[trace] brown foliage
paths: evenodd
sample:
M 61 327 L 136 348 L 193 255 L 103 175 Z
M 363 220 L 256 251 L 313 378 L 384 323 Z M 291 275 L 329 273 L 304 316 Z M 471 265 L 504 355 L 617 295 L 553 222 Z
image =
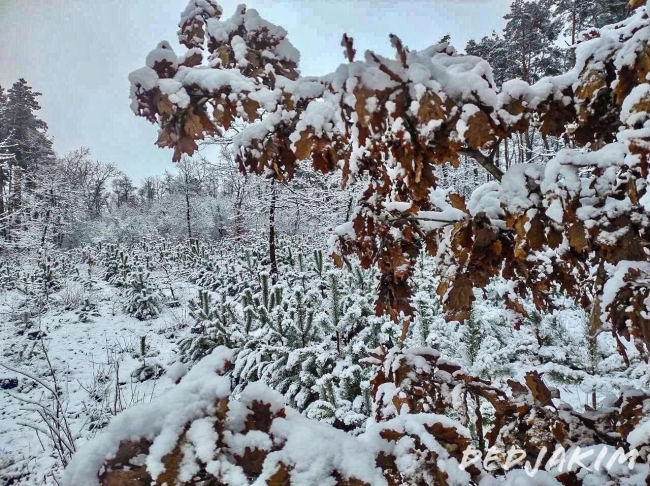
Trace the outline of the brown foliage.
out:
M 466 374 L 456 365 L 443 360 L 435 350 L 386 350 L 380 347 L 365 361 L 377 370 L 372 385 L 376 427 L 358 446 L 374 452 L 368 457 L 358 457 L 358 461 L 374 460 L 373 464 L 364 464 L 359 470 L 377 469 L 389 485 L 436 485 L 459 484 L 457 476 L 452 482 L 448 474 L 462 462 L 464 452 L 474 443 L 462 425 L 473 425 L 477 434 L 479 450 L 485 455 L 492 445 L 505 452 L 511 447 L 525 451 L 528 461 L 534 464 L 540 454 L 550 453 L 560 446 L 566 449 L 602 444 L 629 452 L 628 436 L 647 418 L 650 395 L 631 391 L 625 393 L 606 408 L 579 413 L 566 406 L 556 407 L 551 398 L 559 398 L 558 392 L 545 385 L 542 374 L 531 372 L 526 375 L 524 384 L 509 380 L 510 393 L 506 394 L 485 380 Z M 234 474 L 232 467 L 239 468 L 250 483 L 263 478 L 268 485 L 289 485 L 296 467 L 304 472 L 311 464 L 301 463 L 297 449 L 285 450 L 293 436 L 307 433 L 305 419 L 296 422 L 296 415 L 263 394 L 259 398 L 249 397 L 245 405 L 228 398 L 220 399 L 211 415 L 218 438 L 215 447 L 215 459 L 222 465 L 218 468 L 209 467 L 184 447 L 191 444 L 185 431 L 181 433 L 173 450 L 163 458 L 164 470 L 154 481 L 144 464 L 152 442 L 146 439 L 123 441 L 112 459 L 106 460 L 99 475 L 102 486 L 117 486 L 137 484 L 226 484 L 226 479 L 220 474 Z M 342 486 L 372 484 L 346 471 L 341 454 L 334 454 L 320 474 L 325 471 L 331 484 Z M 593 484 L 594 478 L 579 468 L 555 476 L 559 483 L 567 486 Z M 467 485 L 480 482 L 488 474 L 478 462 L 466 468 Z M 319 430 L 319 438 L 314 437 L 325 450 L 337 450 L 334 436 Z M 617 471 L 610 475 L 600 472 L 597 478 L 612 485 L 627 484 Z M 180 465 L 195 461 L 194 474 L 191 479 L 179 479 Z M 490 475 L 507 474 L 504 457 L 499 457 Z M 637 444 L 641 462 L 646 461 L 650 452 L 650 443 Z M 491 421 L 485 422 L 480 403 L 487 403 L 492 410 Z M 243 443 L 263 443 L 262 436 L 270 446 L 236 446 Z M 449 413 L 455 413 L 460 423 L 448 419 Z M 248 434 L 257 434 L 253 442 L 248 442 Z M 184 430 L 188 431 L 193 423 L 186 423 Z M 399 464 L 418 464 L 415 468 Z
M 187 47 L 206 49 L 213 58 L 209 74 L 236 76 L 230 84 L 197 83 L 184 85 L 190 100 L 187 106 L 172 102 L 157 86 L 149 90 L 136 85 L 137 113 L 161 125 L 158 146 L 174 148 L 174 160 L 197 149 L 196 141 L 230 127 L 236 118 L 258 123 L 239 137 L 237 156 L 241 170 L 289 181 L 301 161 L 310 159 L 314 168 L 326 173 L 342 167 L 342 184 L 366 174 L 370 180 L 354 214 L 354 237 L 348 232 L 339 238 L 338 251 L 341 255 L 356 254 L 365 268 L 376 264 L 381 272 L 377 311 L 397 318 L 411 313 L 410 268 L 422 248 L 438 257 L 441 269 L 455 267 L 455 275 L 442 283 L 439 292 L 449 319 L 465 320 L 474 299 L 474 289 L 481 289 L 496 274 L 513 281 L 519 298 L 529 293 L 540 310 L 551 307 L 550 291 L 559 288 L 586 306 L 603 293 L 610 266 L 623 261 L 637 261 L 637 273 L 627 272 L 625 284 L 604 301 L 603 318 L 611 320 L 614 332 L 647 340 L 649 325 L 644 300 L 647 291 L 645 263 L 650 249 L 647 212 L 641 202 L 647 191 L 649 136 L 634 130 L 647 119 L 648 95 L 625 107 L 632 115 L 621 139 L 622 107 L 634 89 L 645 83 L 650 67 L 648 40 L 634 34 L 650 23 L 647 15 L 639 9 L 627 29 L 593 31 L 588 38 L 610 35 L 610 42 L 575 68 L 576 84 L 560 77 L 538 86 L 503 91 L 498 98 L 488 75 L 480 73 L 482 90 L 494 93 L 494 97 L 460 90 L 432 73 L 429 86 L 414 81 L 405 74 L 412 67 L 421 70 L 434 56 L 447 61 L 438 65 L 441 70 L 458 58 L 447 44 L 430 47 L 425 54 L 411 52 L 394 34 L 389 37 L 397 55 L 394 61 L 368 51 L 365 61 L 356 61 L 352 37 L 344 36 L 341 44 L 349 63 L 338 70 L 347 77 L 300 78 L 295 60 L 270 52 L 284 42 L 286 33 L 263 23 L 242 23 L 225 37 L 206 30 L 208 18 L 220 18 L 222 12 L 211 3 L 181 25 L 181 40 Z M 545 135 L 562 135 L 568 142 L 593 153 L 602 148 L 603 155 L 588 160 L 576 152 L 557 161 L 558 173 L 527 172 L 520 180 L 514 167 L 506 176 L 499 194 L 501 216 L 472 210 L 456 194 L 446 194 L 444 204 L 430 195 L 437 187 L 433 167 L 449 162 L 456 167 L 460 156 L 471 156 L 498 180 L 503 176 L 493 162 L 499 142 L 534 125 Z M 528 204 L 511 204 L 509 191 L 513 184 L 527 191 Z M 174 68 L 164 63 L 154 68 L 160 77 L 172 77 Z M 561 208 L 562 221 L 553 220 L 547 213 L 551 206 Z M 506 305 L 522 313 L 522 305 L 511 295 Z M 624 51 L 635 59 L 622 63 L 616 59 Z M 248 12 L 243 6 L 235 18 L 244 18 Z M 198 62 L 193 52 L 184 65 Z M 614 200 L 626 203 L 608 211 Z M 275 90 L 273 103 L 267 103 L 271 90 Z M 580 187 L 567 185 L 574 177 Z

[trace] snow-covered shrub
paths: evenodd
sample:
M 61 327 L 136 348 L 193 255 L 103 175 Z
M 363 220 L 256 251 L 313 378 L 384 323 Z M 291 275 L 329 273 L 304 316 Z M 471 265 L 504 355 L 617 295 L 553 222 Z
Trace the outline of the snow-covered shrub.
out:
M 125 311 L 132 315 L 140 320 L 147 320 L 158 316 L 162 310 L 163 298 L 157 288 L 153 286 L 149 279 L 149 273 L 145 271 L 142 267 L 138 267 L 128 274 L 123 292 L 126 299 Z
M 13 290 L 16 286 L 20 274 L 19 265 L 17 262 L 12 261 L 8 259 L 2 259 L 0 262 L 0 287 L 4 290 Z
M 131 266 L 128 253 L 117 245 L 112 244 L 108 244 L 103 248 L 102 257 L 102 264 L 104 268 L 103 274 L 103 278 L 110 283 L 119 287 L 125 285 L 129 274 L 131 270 Z
M 645 362 L 643 355 L 632 342 L 621 340 L 619 344 L 609 333 L 593 334 L 589 326 L 587 312 L 559 294 L 554 297 L 557 309 L 551 313 L 538 313 L 531 301 L 524 301 L 529 317 L 523 317 L 509 309 L 505 309 L 500 293 L 506 287 L 503 280 L 496 278 L 487 286 L 484 293 L 478 293 L 468 320 L 462 325 L 457 322 L 445 322 L 443 316 L 437 313 L 437 299 L 429 294 L 420 292 L 415 297 L 417 313 L 406 340 L 408 347 L 429 346 L 438 350 L 447 358 L 462 364 L 467 371 L 505 387 L 509 379 L 523 379 L 526 372 L 534 370 L 543 371 L 548 382 L 561 390 L 564 397 L 577 407 L 586 406 L 593 407 L 611 396 L 620 394 L 627 385 L 642 389 L 650 386 L 650 366 Z M 622 348 L 625 352 L 624 356 L 619 353 Z
M 47 295 L 61 288 L 60 276 L 67 270 L 63 264 L 64 259 L 54 257 L 49 253 L 42 251 L 39 256 L 37 268 L 30 276 L 34 292 L 38 293 L 40 291 Z
M 193 260 L 192 266 L 202 278 L 194 278 L 195 283 L 209 285 L 199 292 L 199 298 L 189 302 L 190 316 L 194 319 L 193 336 L 182 339 L 178 346 L 183 360 L 192 363 L 207 355 L 217 346 L 227 344 L 235 349 L 235 360 L 231 374 L 236 395 L 248 382 L 260 380 L 284 395 L 287 403 L 310 416 L 326 421 L 346 430 L 361 430 L 370 414 L 368 398 L 370 371 L 358 364 L 368 350 L 381 344 L 392 345 L 399 337 L 399 327 L 386 318 L 373 317 L 374 272 L 361 269 L 357 264 L 341 269 L 334 267 L 319 249 L 305 254 L 296 241 L 285 240 L 278 251 L 279 273 L 273 276 L 263 258 L 264 246 L 256 243 L 240 250 L 210 252 L 208 248 L 193 242 L 188 250 Z M 219 284 L 205 278 L 206 261 L 211 268 L 219 269 Z
M 87 300 L 86 290 L 83 283 L 70 279 L 64 283 L 60 294 L 62 302 L 64 305 L 66 310 L 72 310 L 77 308 L 84 304 Z
M 259 382 L 246 385 L 235 401 L 226 373 L 234 361 L 234 351 L 220 347 L 194 367 L 171 392 L 151 403 L 140 405 L 115 418 L 104 433 L 75 456 L 62 481 L 66 486 L 108 484 L 117 481 L 176 484 L 206 481 L 241 484 L 360 484 L 383 485 L 396 484 L 465 486 L 470 484 L 574 484 L 562 468 L 540 470 L 532 483 L 518 464 L 513 471 L 503 457 L 494 456 L 487 471 L 480 460 L 469 467 L 460 467 L 465 452 L 471 447 L 484 454 L 490 445 L 519 448 L 533 460 L 558 446 L 566 450 L 587 446 L 598 436 L 604 443 L 601 461 L 607 462 L 619 452 L 636 447 L 645 458 L 650 451 L 649 423 L 637 411 L 650 405 L 650 394 L 626 393 L 606 409 L 582 414 L 567 407 L 560 409 L 551 406 L 551 392 L 536 373 L 526 374 L 526 384 L 511 382 L 512 398 L 483 380 L 463 373 L 460 367 L 441 358 L 433 349 L 375 351 L 368 360 L 375 370 L 371 395 L 375 421 L 357 438 L 327 424 L 311 421 L 286 406 L 282 395 Z M 639 461 L 635 469 L 609 468 L 595 471 L 581 462 L 574 464 L 569 476 L 584 478 L 587 484 L 635 484 L 626 480 L 644 480 L 650 473 L 650 466 Z M 495 407 L 496 420 L 487 441 L 475 439 L 482 428 L 471 430 L 461 424 L 480 420 L 469 405 L 483 399 Z M 456 421 L 445 414 L 448 410 L 456 410 Z M 616 418 L 625 417 L 625 426 L 618 426 Z M 537 427 L 529 426 L 534 417 Z
M 363 484 L 386 484 L 390 477 L 404 484 L 425 484 L 441 473 L 432 457 L 438 457 L 455 470 L 448 485 L 465 486 L 477 472 L 461 472 L 458 468 L 463 450 L 469 442 L 468 432 L 443 416 L 436 415 L 405 417 L 376 426 L 357 439 L 328 425 L 310 421 L 285 406 L 283 397 L 260 383 L 249 384 L 242 392 L 238 401 L 232 399 L 229 380 L 220 375 L 232 360 L 232 351 L 220 347 L 189 372 L 174 389 L 161 400 L 131 409 L 115 419 L 102 437 L 91 443 L 75 458 L 63 481 L 65 485 L 96 484 L 105 457 L 110 456 L 98 479 L 107 484 L 119 477 L 121 481 L 166 482 L 170 484 L 189 482 L 195 477 L 229 483 L 248 484 L 254 481 L 272 484 L 339 484 L 337 477 Z M 408 465 L 429 460 L 430 467 L 427 472 Z M 125 427 L 136 441 L 120 443 L 126 435 Z M 415 446 L 415 442 L 427 444 L 436 454 Z M 140 454 L 146 460 L 136 465 L 131 459 Z M 175 447 L 181 439 L 186 446 Z
M 232 302 L 228 302 L 225 295 L 221 294 L 217 303 L 213 303 L 210 293 L 206 290 L 199 290 L 199 296 L 198 301 L 190 300 L 188 304 L 190 317 L 194 320 L 194 324 L 190 332 L 196 336 L 191 336 L 180 341 L 179 349 L 185 361 L 195 362 L 212 352 L 215 347 L 235 343 L 241 344 L 242 340 L 238 338 L 238 328 Z

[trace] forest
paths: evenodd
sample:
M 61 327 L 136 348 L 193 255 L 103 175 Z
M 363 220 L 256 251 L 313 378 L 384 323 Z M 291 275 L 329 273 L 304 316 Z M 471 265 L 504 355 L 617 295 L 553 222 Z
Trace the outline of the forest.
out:
M 136 181 L 117 165 L 96 159 L 90 146 L 59 154 L 40 112 L 44 96 L 23 77 L 0 89 L 0 486 L 253 485 L 650 486 L 650 6 L 641 0 L 513 0 L 500 30 L 455 47 L 449 34 L 411 47 L 388 31 L 380 55 L 341 31 L 340 65 L 329 74 L 314 77 L 300 69 L 301 54 L 286 30 L 245 5 L 226 10 L 214 0 L 192 0 L 179 6 L 178 45 L 137 46 L 144 66 L 124 75 L 133 117 L 154 126 L 159 135 L 149 140 L 174 161 L 174 168 Z

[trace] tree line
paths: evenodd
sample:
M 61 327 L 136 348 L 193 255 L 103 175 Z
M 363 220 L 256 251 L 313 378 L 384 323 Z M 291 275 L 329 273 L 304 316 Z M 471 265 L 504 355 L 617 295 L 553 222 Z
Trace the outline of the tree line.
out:
M 341 222 L 350 203 L 351 191 L 341 191 L 334 180 L 310 170 L 302 171 L 293 186 L 276 185 L 239 173 L 232 152 L 231 141 L 223 136 L 208 143 L 218 148 L 219 155 L 214 161 L 202 156 L 183 158 L 174 169 L 136 182 L 114 164 L 94 160 L 89 148 L 83 147 L 63 155 L 55 154 L 47 125 L 39 116 L 41 94 L 33 89 L 25 79 L 19 79 L 7 92 L 0 86 L 0 246 L 7 251 L 49 245 L 66 248 L 104 239 L 133 243 L 144 237 L 162 237 L 180 240 L 191 238 L 219 239 L 225 237 L 246 237 L 250 234 L 269 231 L 269 217 L 278 218 L 271 226 L 284 234 L 300 234 Z M 297 196 L 303 191 L 310 193 L 307 198 Z

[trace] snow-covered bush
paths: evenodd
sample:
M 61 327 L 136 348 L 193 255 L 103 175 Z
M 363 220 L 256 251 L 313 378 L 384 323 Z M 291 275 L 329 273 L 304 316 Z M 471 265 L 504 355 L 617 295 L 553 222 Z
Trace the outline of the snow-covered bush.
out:
M 61 291 L 61 296 L 62 302 L 67 310 L 75 309 L 83 305 L 87 300 L 86 289 L 83 283 L 75 280 L 69 280 L 65 282 Z
M 108 244 L 102 247 L 100 244 L 100 249 L 102 252 L 101 262 L 104 268 L 103 274 L 103 278 L 110 283 L 116 286 L 124 286 L 131 270 L 131 265 L 127 251 L 115 244 Z
M 130 272 L 127 277 L 123 292 L 126 299 L 125 310 L 132 315 L 140 320 L 147 320 L 158 316 L 162 309 L 162 296 L 158 290 L 152 284 L 149 278 L 150 274 L 141 267 L 138 267 Z
M 518 400 L 516 405 L 502 392 L 443 359 L 432 349 L 379 351 L 371 357 L 375 370 L 372 398 L 376 421 L 356 437 L 323 423 L 310 421 L 285 405 L 283 397 L 260 382 L 248 384 L 234 400 L 230 380 L 224 376 L 234 359 L 234 351 L 220 346 L 185 375 L 174 389 L 154 402 L 138 406 L 118 416 L 102 435 L 85 446 L 74 458 L 62 481 L 67 486 L 105 484 L 120 481 L 179 484 L 213 480 L 227 484 L 369 484 L 374 485 L 409 484 L 417 485 L 520 484 L 523 477 L 522 470 L 511 471 L 496 457 L 488 471 L 479 460 L 469 467 L 459 467 L 472 441 L 472 431 L 445 415 L 447 408 L 466 413 L 459 421 L 470 422 L 473 418 L 467 403 L 482 398 L 495 406 L 497 416 L 490 444 L 525 447 L 525 453 L 546 452 L 553 442 L 566 449 L 588 445 L 595 435 L 606 434 L 601 462 L 616 457 L 616 446 L 638 447 L 646 456 L 650 450 L 647 421 L 639 420 L 633 409 L 650 405 L 649 394 L 626 394 L 607 410 L 584 414 L 548 406 L 551 393 L 535 373 L 527 374 L 526 385 L 514 382 L 510 385 Z M 572 466 L 570 473 L 585 479 L 587 484 L 620 480 L 624 469 L 593 470 L 580 462 Z M 533 483 L 526 477 L 526 484 L 558 484 L 568 476 L 559 468 L 538 471 Z M 628 476 L 632 480 L 645 478 L 650 472 L 647 463 L 640 463 Z M 610 419 L 623 415 L 631 421 L 615 430 Z M 538 427 L 524 427 L 536 416 Z M 479 444 L 478 450 L 484 450 L 487 444 Z
M 249 382 L 260 380 L 284 395 L 288 403 L 312 417 L 332 423 L 346 430 L 361 430 L 370 414 L 368 398 L 370 371 L 358 364 L 367 349 L 397 341 L 399 328 L 388 319 L 372 317 L 374 274 L 355 265 L 348 269 L 338 269 L 324 259 L 321 249 L 305 254 L 296 241 L 284 240 L 278 256 L 279 275 L 271 275 L 263 262 L 263 245 L 252 245 L 243 249 L 213 253 L 194 242 L 190 247 L 192 280 L 199 285 L 208 287 L 199 291 L 199 300 L 189 302 L 189 312 L 195 323 L 192 331 L 195 335 L 183 339 L 178 346 L 184 360 L 194 362 L 208 354 L 217 346 L 225 344 L 236 348 L 231 376 L 236 394 Z M 220 278 L 207 278 L 218 267 Z

